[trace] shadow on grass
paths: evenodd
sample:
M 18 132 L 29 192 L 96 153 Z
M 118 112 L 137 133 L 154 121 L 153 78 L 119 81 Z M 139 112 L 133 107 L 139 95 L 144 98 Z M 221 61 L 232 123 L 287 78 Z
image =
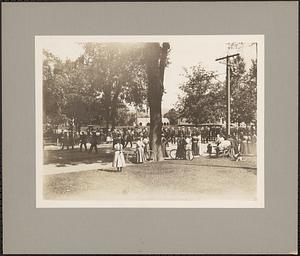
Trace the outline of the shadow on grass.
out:
M 97 169 L 97 171 L 105 172 L 114 173 L 122 173 L 118 171 L 113 169 Z
M 210 164 L 206 164 L 200 163 L 194 164 L 190 161 L 188 162 L 184 160 L 173 160 L 172 162 L 168 162 L 168 164 L 183 165 L 203 166 L 208 167 L 214 167 L 225 168 L 229 168 L 244 169 L 255 170 L 258 168 L 254 167 L 247 166 L 233 165 L 226 165 Z M 186 162 L 181 162 L 184 161 Z
M 106 164 L 112 161 L 113 156 L 113 152 L 106 149 L 105 150 L 99 149 L 97 153 L 93 152 L 82 152 L 77 149 L 71 149 L 69 150 L 44 150 L 44 164 L 55 164 L 59 167 L 62 167 L 66 165 L 73 165 L 75 166 L 79 164 L 91 164 L 95 163 Z

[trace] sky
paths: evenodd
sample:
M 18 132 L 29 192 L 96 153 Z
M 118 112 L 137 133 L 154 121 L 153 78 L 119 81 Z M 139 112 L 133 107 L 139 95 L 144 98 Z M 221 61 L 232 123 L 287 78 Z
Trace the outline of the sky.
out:
M 86 36 L 78 37 L 51 36 L 47 37 L 42 37 L 41 44 L 43 48 L 48 50 L 63 60 L 68 58 L 74 60 L 83 53 L 83 49 L 79 42 L 86 42 L 95 41 L 100 42 L 107 41 L 130 41 L 130 42 L 145 41 L 169 41 L 171 48 L 169 56 L 170 64 L 165 70 L 164 85 L 166 93 L 163 95 L 162 108 L 163 113 L 167 112 L 170 108 L 174 107 L 178 99 L 178 95 L 182 92 L 178 87 L 187 80 L 184 75 L 184 67 L 189 68 L 200 63 L 208 70 L 215 71 L 219 74 L 218 79 L 221 81 L 225 81 L 226 66 L 220 62 L 215 61 L 215 59 L 231 54 L 239 53 L 244 58 L 246 65 L 246 70 L 251 66 L 251 59 L 256 59 L 256 45 L 251 43 L 259 41 L 255 36 L 164 36 L 166 37 L 158 36 L 149 38 L 149 36 L 113 37 L 109 36 L 103 37 Z M 240 48 L 232 50 L 228 50 L 227 42 L 245 42 L 244 46 Z

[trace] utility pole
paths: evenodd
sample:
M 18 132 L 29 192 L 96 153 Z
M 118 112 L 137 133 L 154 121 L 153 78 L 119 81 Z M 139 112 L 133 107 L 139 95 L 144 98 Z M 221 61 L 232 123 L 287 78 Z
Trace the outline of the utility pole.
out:
M 239 54 L 234 54 L 232 55 L 228 55 L 224 57 L 216 59 L 216 61 L 220 61 L 221 60 L 226 59 L 226 89 L 227 103 L 227 107 L 226 124 L 226 131 L 227 135 L 230 135 L 230 126 L 231 122 L 230 113 L 231 94 L 230 81 L 230 71 L 231 69 L 229 63 L 229 59 L 233 57 L 239 56 Z
M 138 126 L 138 109 L 136 105 L 136 126 Z
M 256 42 L 255 41 L 252 45 L 254 44 L 255 46 L 256 60 L 256 73 L 255 80 L 257 86 L 257 68 L 258 58 L 257 60 L 258 56 L 258 43 Z

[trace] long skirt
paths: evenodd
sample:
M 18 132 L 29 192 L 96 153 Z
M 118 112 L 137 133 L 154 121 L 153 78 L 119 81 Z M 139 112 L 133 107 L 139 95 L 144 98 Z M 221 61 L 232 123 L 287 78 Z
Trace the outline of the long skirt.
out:
M 119 167 L 124 167 L 126 166 L 125 161 L 124 155 L 123 152 L 119 151 L 115 151 L 114 156 L 113 162 L 112 165 L 114 167 L 121 168 Z
M 166 147 L 166 143 L 162 143 L 162 149 L 163 157 L 168 157 L 168 153 Z
M 200 140 L 198 144 L 199 151 L 199 155 L 202 155 L 202 148 Z
M 250 143 L 249 144 L 250 148 L 250 152 L 248 153 L 256 155 L 256 143 L 252 142 Z
M 192 145 L 192 149 L 193 155 L 199 155 L 199 147 L 197 142 L 193 142 Z
M 176 157 L 180 159 L 184 159 L 185 157 L 185 148 L 183 147 L 178 147 L 177 151 L 176 152 Z
M 247 141 L 246 144 L 246 154 L 251 154 L 251 147 L 250 142 Z
M 244 141 L 242 141 L 240 145 L 240 152 L 242 155 L 247 154 L 247 143 Z
M 145 155 L 144 150 L 141 146 L 140 148 L 137 148 L 137 163 L 143 163 L 145 160 Z

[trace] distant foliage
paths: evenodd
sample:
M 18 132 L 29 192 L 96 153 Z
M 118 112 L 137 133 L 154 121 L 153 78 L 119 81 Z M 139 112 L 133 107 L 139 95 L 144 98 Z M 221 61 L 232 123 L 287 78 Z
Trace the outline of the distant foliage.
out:
M 245 65 L 242 58 L 236 58 L 231 64 L 233 68 L 231 75 L 231 95 L 232 99 L 231 114 L 232 122 L 242 123 L 243 122 L 247 124 L 251 123 L 256 123 L 257 99 L 257 66 L 256 61 L 252 60 L 252 65 L 247 73 L 245 69 Z
M 219 81 L 215 72 L 205 70 L 201 65 L 197 65 L 185 70 L 185 76 L 187 80 L 180 88 L 184 94 L 178 98 L 177 109 L 181 117 L 187 118 L 187 121 L 196 124 L 212 122 L 213 123 L 219 120 L 226 117 L 226 84 Z M 240 57 L 236 57 L 230 62 L 231 70 L 231 122 L 235 122 L 240 123 L 244 122 L 247 124 L 256 122 L 257 98 L 257 68 L 256 61 L 252 60 L 252 65 L 248 72 L 245 68 L 244 60 Z
M 187 121 L 196 124 L 218 121 L 220 117 L 224 116 L 224 112 L 225 98 L 223 86 L 217 79 L 217 75 L 215 72 L 207 71 L 200 65 L 185 70 L 185 75 L 188 81 L 179 87 L 183 91 L 183 95 L 179 97 L 179 100 L 177 105 L 177 109 L 181 117 L 187 118 Z
M 164 117 L 169 119 L 170 123 L 170 125 L 176 125 L 178 122 L 179 117 L 179 113 L 173 108 L 171 109 L 166 113 L 165 112 Z

